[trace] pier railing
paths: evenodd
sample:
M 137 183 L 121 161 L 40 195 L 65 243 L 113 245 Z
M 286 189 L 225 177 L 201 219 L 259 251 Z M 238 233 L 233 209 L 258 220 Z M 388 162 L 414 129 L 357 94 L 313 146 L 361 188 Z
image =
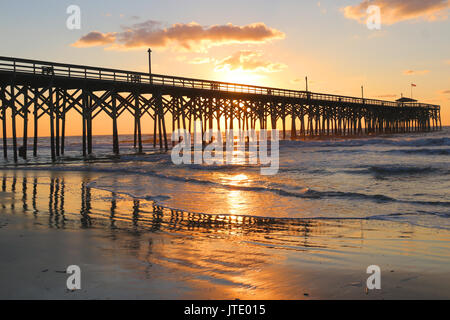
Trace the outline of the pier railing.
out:
M 401 103 L 389 101 L 319 93 L 250 85 L 172 76 L 153 74 L 115 69 L 86 66 L 51 62 L 16 58 L 6 57 L 0 57 L 0 71 L 50 76 L 54 76 L 78 79 L 100 80 L 129 83 L 144 84 L 207 90 L 223 92 L 244 93 L 271 96 L 305 99 L 318 102 L 322 101 L 368 105 L 373 106 L 399 107 L 408 106 L 406 107 L 439 108 L 439 106 L 430 104 L 418 103 Z

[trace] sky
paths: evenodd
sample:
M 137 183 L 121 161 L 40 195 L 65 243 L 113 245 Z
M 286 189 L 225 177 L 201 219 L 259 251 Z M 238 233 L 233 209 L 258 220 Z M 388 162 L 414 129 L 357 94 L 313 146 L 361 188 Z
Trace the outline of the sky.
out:
M 363 85 L 365 97 L 392 100 L 411 95 L 411 83 L 417 84 L 413 89 L 413 97 L 421 101 L 441 105 L 442 125 L 450 125 L 450 0 L 368 0 L 276 1 L 250 0 L 206 1 L 202 0 L 174 1 L 131 0 L 127 1 L 80 1 L 44 0 L 40 1 L 2 0 L 0 4 L 0 55 L 139 71 L 148 71 L 147 47 L 152 49 L 152 69 L 154 73 L 304 90 L 306 75 L 310 91 L 347 95 L 360 96 Z M 81 14 L 80 29 L 69 29 L 66 24 L 71 15 L 66 12 L 69 5 L 78 5 Z M 369 28 L 366 22 L 375 16 L 367 15 L 367 9 L 371 4 L 380 8 L 381 23 L 379 29 Z M 121 133 L 131 133 L 133 128 L 122 119 L 118 126 Z M 109 126 L 98 126 L 97 134 L 111 134 Z M 79 134 L 75 125 L 67 134 Z

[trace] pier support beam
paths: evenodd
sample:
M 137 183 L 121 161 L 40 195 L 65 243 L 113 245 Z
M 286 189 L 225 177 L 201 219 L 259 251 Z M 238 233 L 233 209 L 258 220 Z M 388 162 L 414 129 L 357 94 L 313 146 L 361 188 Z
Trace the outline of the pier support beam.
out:
M 291 108 L 292 108 L 291 113 L 291 122 L 292 120 L 291 129 L 291 139 L 296 139 L 297 135 L 296 124 L 296 118 L 295 105 L 292 105 Z
M 38 136 L 38 112 L 39 108 L 38 103 L 39 90 L 36 86 L 34 89 L 33 109 L 33 116 L 34 124 L 33 131 L 34 129 L 33 146 L 33 157 L 37 157 Z
M 15 85 L 11 85 L 10 97 L 11 95 L 10 102 L 12 122 L 12 126 L 13 150 L 14 162 L 17 162 L 18 160 L 17 140 L 16 131 L 16 117 L 17 113 L 16 104 L 15 89 Z
M 27 157 L 27 152 L 28 132 L 28 113 L 29 103 L 28 88 L 26 88 L 24 92 L 24 96 L 23 113 L 23 142 L 22 146 L 23 150 L 22 152 L 22 156 L 25 160 Z
M 49 108 L 50 128 L 50 133 L 51 153 L 51 157 L 52 161 L 56 161 L 55 141 L 54 122 L 54 112 L 53 93 L 53 89 L 54 88 L 50 87 L 49 92 Z
M 57 157 L 61 156 L 60 155 L 60 91 L 57 87 L 55 94 L 55 102 L 54 107 L 55 105 L 54 111 L 55 109 L 55 152 Z
M 87 151 L 89 156 L 90 154 L 91 156 L 93 148 L 92 150 L 93 143 L 92 140 L 92 129 L 93 131 L 92 124 L 92 99 L 89 95 L 87 98 L 87 109 L 86 118 L 87 138 L 87 146 L 88 150 Z
M 118 136 L 117 119 L 116 93 L 114 91 L 111 96 L 112 115 L 113 125 L 113 153 L 117 155 L 119 154 L 119 140 Z
M 3 153 L 4 159 L 7 159 L 7 115 L 6 111 L 7 109 L 5 93 L 5 88 L 1 86 L 0 91 L 0 97 L 1 107 L 2 117 L 1 115 L 2 121 L 2 125 L 3 145 Z
M 61 117 L 61 139 L 60 154 L 63 155 L 64 155 L 65 149 L 65 135 L 66 117 L 67 99 L 66 94 L 67 96 L 67 92 L 64 92 L 63 100 L 62 104 Z
M 87 99 L 87 92 L 85 88 L 84 87 L 82 94 L 82 113 L 81 111 L 82 117 L 82 151 L 83 157 L 86 157 L 87 156 L 87 152 L 86 145 L 87 147 L 86 134 L 86 115 L 88 102 Z
M 136 134 L 137 136 L 138 148 L 138 152 L 141 153 L 143 152 L 142 138 L 141 127 L 141 117 L 140 108 L 139 97 L 139 93 L 135 93 L 135 107 L 134 111 L 135 117 L 135 126 L 134 145 L 135 149 L 136 147 Z

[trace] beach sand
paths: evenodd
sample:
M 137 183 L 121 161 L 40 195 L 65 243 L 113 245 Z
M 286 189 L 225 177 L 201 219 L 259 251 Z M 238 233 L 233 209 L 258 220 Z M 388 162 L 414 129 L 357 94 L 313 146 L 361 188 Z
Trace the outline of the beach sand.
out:
M 242 219 L 238 217 L 208 217 L 155 207 L 152 202 L 90 188 L 88 184 L 96 176 L 87 172 L 9 171 L 4 170 L 0 197 L 0 299 L 289 299 L 450 299 L 450 231 L 426 228 L 398 222 L 370 220 L 293 220 L 271 221 L 263 219 Z M 377 264 L 381 269 L 381 290 L 366 290 L 366 267 Z M 69 291 L 65 285 L 69 275 L 64 272 L 69 265 L 78 265 L 81 269 L 81 290 Z

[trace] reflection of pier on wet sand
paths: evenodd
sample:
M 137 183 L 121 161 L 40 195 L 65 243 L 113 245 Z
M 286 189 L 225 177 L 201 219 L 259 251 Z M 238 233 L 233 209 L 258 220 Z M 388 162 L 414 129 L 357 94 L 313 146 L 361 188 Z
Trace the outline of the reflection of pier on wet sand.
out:
M 207 298 L 240 299 L 251 298 L 266 299 L 331 298 L 422 298 L 427 297 L 448 298 L 450 294 L 448 285 L 450 276 L 448 272 L 450 235 L 448 231 L 422 228 L 400 223 L 364 220 L 276 220 L 264 218 L 194 214 L 160 207 L 151 202 L 92 188 L 89 183 L 96 177 L 87 173 L 31 171 L 4 171 L 1 178 L 0 215 L 0 298 L 109 298 Z M 83 276 L 83 291 L 71 293 L 65 291 L 66 274 L 57 272 L 65 269 L 70 264 L 80 264 Z M 372 264 L 380 265 L 382 272 L 382 291 L 365 293 L 366 267 Z
M 54 176 L 47 178 L 35 176 L 31 178 L 3 175 L 1 189 L 5 196 L 10 195 L 15 200 L 20 195 L 21 209 L 17 208 L 18 202 L 12 200 L 9 207 L 13 212 L 17 210 L 26 212 L 31 212 L 36 220 L 48 219 L 48 226 L 54 228 L 65 228 L 67 224 L 79 223 L 78 227 L 85 228 L 100 226 L 106 226 L 112 229 L 118 228 L 135 230 L 139 232 L 165 230 L 177 231 L 181 230 L 209 232 L 211 230 L 219 230 L 250 232 L 266 232 L 286 230 L 293 226 L 298 227 L 306 239 L 311 228 L 317 228 L 322 224 L 318 221 L 299 219 L 292 219 L 288 220 L 263 217 L 206 214 L 190 212 L 163 207 L 147 200 L 133 199 L 117 193 L 98 190 L 89 186 L 89 176 L 82 179 L 78 190 L 70 190 L 71 198 L 70 209 L 66 211 L 66 186 L 64 176 Z M 77 205 L 72 199 L 75 193 L 81 195 Z M 92 192 L 103 194 L 103 197 L 93 199 Z M 6 209 L 6 204 L 2 202 L 2 207 Z M 42 205 L 43 200 L 48 203 Z

